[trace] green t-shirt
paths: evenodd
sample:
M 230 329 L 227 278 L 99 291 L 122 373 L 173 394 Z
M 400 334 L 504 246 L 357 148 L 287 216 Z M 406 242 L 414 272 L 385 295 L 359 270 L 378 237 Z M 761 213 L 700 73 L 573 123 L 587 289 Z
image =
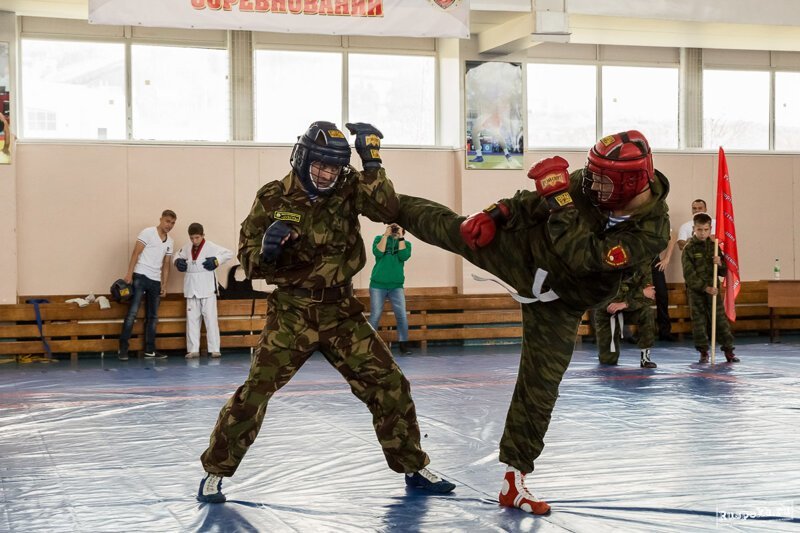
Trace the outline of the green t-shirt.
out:
M 411 243 L 407 241 L 404 249 L 398 249 L 399 241 L 393 237 L 388 237 L 386 242 L 385 251 L 381 252 L 378 248 L 378 244 L 383 236 L 376 236 L 373 242 L 372 250 L 376 260 L 376 263 L 371 273 L 370 284 L 370 288 L 389 289 L 403 288 L 404 284 L 404 262 L 410 258 L 411 254 Z

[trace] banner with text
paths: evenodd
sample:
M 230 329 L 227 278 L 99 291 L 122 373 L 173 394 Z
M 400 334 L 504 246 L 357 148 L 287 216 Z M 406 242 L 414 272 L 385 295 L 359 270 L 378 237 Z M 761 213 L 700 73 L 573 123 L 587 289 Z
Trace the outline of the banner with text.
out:
M 469 0 L 135 0 L 89 0 L 89 23 L 98 24 L 204 29 L 240 30 L 310 34 L 397 36 L 414 37 L 469 37 Z

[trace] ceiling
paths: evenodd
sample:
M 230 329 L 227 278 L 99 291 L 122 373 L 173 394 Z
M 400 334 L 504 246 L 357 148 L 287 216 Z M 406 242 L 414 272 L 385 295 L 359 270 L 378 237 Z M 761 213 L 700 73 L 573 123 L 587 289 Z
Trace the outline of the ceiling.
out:
M 601 44 L 770 50 L 800 50 L 800 2 L 794 0 L 646 0 L 470 0 L 470 31 L 479 39 L 479 51 L 489 53 L 509 53 L 546 41 Z M 0 0 L 0 11 L 11 11 L 19 15 L 61 18 L 86 19 L 88 14 L 88 0 Z

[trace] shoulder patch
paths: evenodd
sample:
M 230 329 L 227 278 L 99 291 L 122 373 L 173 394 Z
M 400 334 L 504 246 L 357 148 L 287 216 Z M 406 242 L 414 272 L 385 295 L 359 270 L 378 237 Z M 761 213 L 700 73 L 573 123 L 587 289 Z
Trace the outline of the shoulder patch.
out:
M 301 219 L 301 215 L 300 214 L 283 211 L 276 211 L 274 214 L 274 219 L 277 220 L 288 221 L 296 223 L 300 223 Z
M 628 254 L 622 246 L 618 244 L 610 249 L 606 254 L 605 260 L 608 265 L 615 267 L 620 267 L 624 266 L 628 264 Z

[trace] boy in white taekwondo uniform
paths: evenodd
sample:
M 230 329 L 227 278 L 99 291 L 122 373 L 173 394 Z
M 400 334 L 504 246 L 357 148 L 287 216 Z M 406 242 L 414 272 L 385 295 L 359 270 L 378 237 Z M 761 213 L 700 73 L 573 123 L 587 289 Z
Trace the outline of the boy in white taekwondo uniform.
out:
M 186 332 L 187 344 L 187 359 L 199 357 L 201 317 L 205 323 L 208 347 L 208 351 L 212 357 L 220 357 L 220 336 L 217 315 L 217 300 L 216 296 L 217 286 L 215 271 L 218 266 L 233 258 L 232 252 L 204 238 L 204 227 L 198 223 L 191 223 L 188 229 L 190 241 L 184 245 L 178 253 L 175 263 L 177 269 L 186 274 L 184 278 L 184 292 L 187 308 Z

